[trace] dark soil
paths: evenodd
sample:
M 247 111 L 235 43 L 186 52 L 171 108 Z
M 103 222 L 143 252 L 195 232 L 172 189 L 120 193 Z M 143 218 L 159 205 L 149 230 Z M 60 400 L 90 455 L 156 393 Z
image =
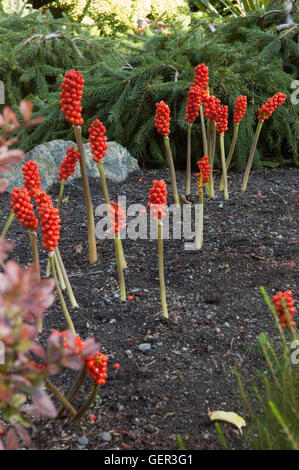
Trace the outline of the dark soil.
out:
M 100 397 L 78 426 L 72 429 L 67 426 L 67 415 L 57 424 L 45 419 L 35 423 L 32 436 L 38 449 L 178 449 L 177 434 L 181 435 L 186 449 L 221 449 L 215 428 L 208 416 L 208 410 L 235 411 L 250 420 L 239 394 L 232 368 L 236 366 L 246 381 L 254 382 L 257 369 L 263 369 L 264 365 L 257 341 L 257 335 L 265 330 L 275 342 L 278 336 L 258 286 L 264 286 L 270 295 L 280 290 L 295 289 L 296 222 L 295 217 L 295 187 L 298 171 L 293 168 L 254 171 L 251 175 L 247 193 L 240 194 L 242 174 L 231 174 L 229 178 L 230 200 L 225 202 L 222 193 L 217 191 L 214 201 L 205 197 L 204 244 L 202 251 L 184 250 L 184 240 L 164 240 L 165 273 L 169 314 L 169 323 L 161 319 L 156 240 L 124 240 L 123 245 L 128 267 L 125 273 L 127 292 L 134 299 L 120 303 L 113 240 L 98 240 L 99 262 L 89 266 L 83 193 L 79 182 L 67 186 L 61 215 L 62 223 L 60 250 L 81 309 L 71 311 L 78 334 L 83 338 L 94 336 L 109 357 L 109 377 L 105 386 L 100 389 Z M 108 183 L 111 198 L 116 200 L 118 195 L 126 195 L 128 205 L 134 203 L 146 204 L 152 180 L 164 178 L 169 183 L 168 170 L 134 173 L 122 184 Z M 24 265 L 30 262 L 27 235 L 15 221 L 8 236 L 18 244 L 12 256 Z M 66 329 L 58 299 L 46 314 L 41 342 L 45 341 L 52 329 Z M 224 433 L 234 449 L 244 445 L 239 433 L 229 425 L 223 425 Z M 66 392 L 70 386 L 75 375 L 72 371 L 64 371 L 52 380 Z M 91 183 L 94 207 L 104 201 L 99 181 L 94 179 Z M 9 195 L 0 197 L 2 226 L 7 216 Z M 84 391 L 73 405 L 78 408 L 89 391 L 91 382 L 87 379 Z M 141 343 L 151 343 L 151 349 L 144 353 L 137 348 Z M 184 173 L 178 173 L 178 187 L 184 187 Z M 59 189 L 57 184 L 50 193 L 56 201 Z M 80 445 L 77 439 L 84 436 L 89 440 L 87 445 Z M 110 433 L 111 441 L 102 441 L 102 432 Z M 120 363 L 120 370 L 112 369 L 115 362 Z M 91 413 L 97 417 L 95 422 L 88 420 Z M 45 255 L 41 265 L 45 270 L 46 259 Z M 216 189 L 220 179 L 216 174 Z M 189 199 L 196 202 L 195 196 Z

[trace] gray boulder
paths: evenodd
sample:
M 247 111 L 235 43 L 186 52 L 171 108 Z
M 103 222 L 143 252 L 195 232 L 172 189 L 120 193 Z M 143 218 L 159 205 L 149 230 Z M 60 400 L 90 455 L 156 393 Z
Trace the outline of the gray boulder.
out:
M 21 168 L 26 161 L 32 160 L 38 164 L 42 181 L 42 186 L 44 190 L 48 190 L 57 180 L 59 168 L 68 148 L 73 145 L 76 147 L 75 143 L 71 141 L 55 140 L 37 146 L 26 154 L 21 164 L 17 165 L 9 172 L 5 175 L 9 183 L 7 191 L 11 192 L 14 186 L 19 187 L 23 186 L 23 177 Z M 103 161 L 104 165 L 104 169 L 106 177 L 114 182 L 122 183 L 131 172 L 140 170 L 136 159 L 131 156 L 127 149 L 116 142 L 108 142 L 108 147 L 106 155 Z M 84 146 L 88 175 L 91 177 L 98 177 L 99 173 L 96 164 L 92 159 L 89 143 L 83 145 Z M 76 170 L 70 179 L 71 182 L 75 178 L 80 178 L 80 166 L 78 161 Z

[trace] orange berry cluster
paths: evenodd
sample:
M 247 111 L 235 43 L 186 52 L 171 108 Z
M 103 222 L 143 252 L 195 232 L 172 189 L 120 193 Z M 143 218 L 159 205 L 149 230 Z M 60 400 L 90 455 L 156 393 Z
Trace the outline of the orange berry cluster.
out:
M 35 193 L 35 199 L 41 223 L 41 231 L 43 235 L 42 244 L 45 249 L 49 252 L 52 252 L 56 246 L 58 246 L 60 231 L 61 228 L 60 223 L 59 210 L 53 206 L 52 202 L 51 197 L 42 190 Z
M 217 131 L 221 136 L 228 128 L 228 106 L 224 105 L 221 105 L 219 108 L 218 112 L 217 121 Z
M 81 126 L 84 122 L 81 114 L 82 110 L 81 101 L 83 94 L 84 79 L 80 71 L 76 71 L 72 68 L 70 71 L 65 73 L 64 81 L 61 86 L 62 91 L 60 94 L 61 101 L 60 99 L 61 112 L 64 114 L 67 121 L 74 125 Z
M 105 135 L 106 131 L 105 127 L 99 119 L 95 119 L 97 120 L 93 121 L 89 129 L 89 139 L 91 150 L 93 154 L 93 161 L 99 163 L 103 157 L 104 158 L 108 147 L 107 143 L 107 138 Z
M 163 101 L 158 102 L 160 103 L 156 103 L 156 114 L 154 122 L 158 133 L 164 136 L 168 136 L 170 132 L 169 124 L 170 122 L 170 109 L 168 105 Z
M 235 123 L 240 123 L 240 122 L 245 114 L 247 106 L 247 96 L 243 95 L 245 96 L 241 96 L 237 97 L 235 104 L 234 116 L 233 119 Z
M 64 180 L 66 181 L 74 172 L 75 171 L 77 162 L 80 157 L 80 152 L 74 150 L 74 146 L 71 146 L 71 147 L 67 149 L 65 158 L 63 160 L 60 166 L 59 172 L 58 175 L 58 179 L 59 181 Z
M 11 194 L 11 201 L 10 205 L 18 220 L 22 226 L 32 231 L 36 230 L 38 226 L 38 221 L 34 214 L 33 207 L 30 196 L 28 190 L 24 187 L 20 189 L 15 187 Z
M 97 352 L 95 356 L 91 358 L 88 358 L 85 363 L 86 364 L 87 372 L 97 385 L 103 385 L 106 383 L 107 375 L 107 367 L 108 357 L 104 354 Z
M 194 85 L 198 86 L 206 91 L 209 81 L 209 70 L 207 66 L 203 63 L 201 64 L 196 66 L 194 70 L 195 74 L 195 76 Z
M 286 95 L 280 92 L 279 92 L 267 100 L 265 104 L 258 110 L 258 119 L 261 120 L 265 120 L 272 116 L 273 112 L 281 105 L 285 102 L 286 96 Z
M 163 219 L 166 215 L 167 195 L 167 186 L 164 180 L 153 180 L 152 184 L 152 188 L 150 189 L 149 196 L 149 201 L 148 206 L 150 209 L 150 213 L 154 220 L 159 220 Z
M 110 206 L 108 210 L 110 217 L 111 232 L 113 233 L 117 233 L 124 229 L 125 227 L 125 212 L 121 205 L 112 201 L 111 200 Z
M 199 192 L 201 191 L 204 185 L 204 183 L 208 183 L 209 181 L 211 166 L 209 163 L 209 158 L 208 156 L 204 156 L 201 160 L 197 162 L 197 165 L 200 171 L 200 172 L 195 175 L 197 180 L 197 188 Z
M 185 120 L 190 123 L 190 124 L 194 122 L 198 116 L 199 112 L 199 107 L 202 101 L 202 91 L 199 86 L 194 86 L 189 89 L 187 96 L 188 94 L 187 102 L 185 110 Z
M 294 306 L 294 300 L 292 297 L 292 291 L 288 290 L 284 292 L 279 292 L 272 297 L 272 303 L 279 317 L 280 326 L 284 328 L 297 325 L 292 320 L 293 316 L 297 309 Z M 285 305 L 283 305 L 282 300 L 284 300 Z
M 24 186 L 28 191 L 29 192 L 31 197 L 32 197 L 32 192 L 34 189 L 38 189 L 40 188 L 41 180 L 37 163 L 36 163 L 31 160 L 28 160 L 22 168 L 23 175 L 24 179 Z
M 209 96 L 206 96 L 203 103 L 204 109 L 204 116 L 212 122 L 214 123 L 217 122 L 219 116 L 219 112 L 221 104 L 220 100 L 218 99 L 213 95 Z

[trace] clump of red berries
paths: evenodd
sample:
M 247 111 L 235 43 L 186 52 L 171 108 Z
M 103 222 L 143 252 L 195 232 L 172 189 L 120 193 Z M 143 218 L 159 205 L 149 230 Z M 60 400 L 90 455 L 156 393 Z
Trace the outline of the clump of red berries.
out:
M 280 325 L 284 328 L 288 327 L 292 327 L 296 325 L 296 323 L 292 321 L 293 316 L 297 309 L 294 306 L 294 300 L 292 297 L 292 291 L 288 290 L 284 292 L 279 292 L 272 297 L 272 303 L 274 307 L 279 318 Z
M 154 220 L 159 220 L 163 219 L 166 215 L 167 195 L 167 186 L 164 180 L 153 180 L 152 184 L 152 188 L 150 189 L 149 196 L 149 201 L 148 206 L 150 209 L 150 213 Z
M 209 95 L 211 96 L 206 96 L 203 103 L 204 109 L 204 116 L 212 122 L 214 123 L 217 122 L 221 104 L 220 100 L 215 97 L 214 95 Z
M 59 172 L 58 175 L 58 179 L 59 181 L 63 180 L 66 181 L 74 172 L 76 168 L 77 161 L 79 160 L 80 156 L 80 152 L 76 151 L 75 152 L 74 146 L 71 146 L 71 147 L 67 149 L 65 158 L 63 160 L 60 166 Z
M 36 230 L 38 226 L 38 221 L 34 214 L 33 205 L 32 206 L 30 195 L 27 189 L 24 187 L 20 189 L 15 187 L 11 194 L 11 201 L 10 205 L 18 220 L 22 226 L 32 231 Z
M 108 147 L 107 143 L 107 138 L 105 135 L 106 131 L 105 127 L 99 119 L 95 119 L 97 120 L 93 121 L 89 129 L 89 139 L 91 150 L 93 154 L 93 161 L 99 163 L 103 157 L 104 158 Z
M 113 233 L 117 233 L 124 229 L 125 227 L 125 212 L 121 205 L 112 201 L 111 200 L 110 206 L 108 210 L 110 218 L 111 232 Z
M 185 120 L 190 123 L 190 124 L 194 122 L 198 116 L 199 112 L 199 107 L 202 101 L 202 91 L 199 86 L 194 86 L 189 89 L 187 96 L 188 94 L 187 102 L 185 110 Z
M 286 95 L 280 92 L 279 92 L 267 100 L 265 104 L 258 110 L 258 119 L 261 120 L 265 120 L 272 116 L 273 112 L 281 105 L 285 102 L 286 96 Z
M 170 132 L 169 124 L 170 122 L 170 109 L 168 105 L 163 101 L 158 102 L 160 103 L 156 103 L 156 114 L 154 122 L 158 133 L 164 136 L 168 136 Z
M 197 162 L 197 165 L 200 171 L 200 172 L 195 175 L 197 180 L 197 188 L 199 192 L 201 191 L 204 185 L 204 183 L 208 183 L 209 181 L 210 174 L 211 170 L 211 166 L 209 163 L 209 158 L 208 156 L 204 156 L 201 160 Z
M 29 192 L 31 197 L 32 197 L 34 190 L 38 189 L 40 188 L 41 180 L 39 171 L 37 163 L 36 163 L 31 160 L 30 160 L 26 162 L 22 168 L 23 175 L 24 179 L 24 186 L 28 191 Z
M 203 63 L 198 65 L 194 68 L 195 76 L 194 85 L 198 86 L 202 89 L 206 91 L 209 81 L 209 70 L 207 66 Z
M 91 358 L 86 359 L 85 365 L 86 363 L 87 372 L 97 385 L 103 385 L 106 383 L 107 377 L 107 367 L 108 357 L 104 354 L 97 352 L 95 356 Z
M 42 190 L 40 192 L 36 192 L 35 196 L 35 200 L 37 204 L 38 214 L 39 212 L 39 218 L 41 222 L 41 231 L 43 235 L 43 239 L 42 242 L 43 246 L 48 252 L 52 252 L 58 244 L 60 235 L 60 224 L 59 209 L 55 208 L 52 203 L 51 197 Z
M 224 105 L 221 105 L 219 108 L 218 112 L 217 121 L 217 131 L 221 136 L 228 128 L 228 106 Z
M 243 95 L 245 96 L 241 96 L 237 97 L 235 104 L 234 116 L 233 119 L 235 123 L 240 123 L 240 122 L 245 114 L 247 107 L 247 96 Z
M 60 99 L 61 112 L 65 115 L 66 120 L 72 124 L 78 126 L 82 125 L 84 122 L 81 114 L 82 110 L 81 101 L 83 94 L 84 80 L 82 75 L 80 71 L 76 71 L 73 69 L 65 73 L 64 81 L 61 86 L 62 91 L 60 94 L 61 101 Z
M 75 343 L 72 348 L 75 355 L 80 356 L 82 350 L 84 345 L 84 341 L 80 338 L 81 337 L 77 335 L 74 337 Z M 68 331 L 63 331 L 61 332 L 57 330 L 52 330 L 51 334 L 57 334 L 63 338 L 63 344 L 64 348 L 70 349 L 70 344 L 69 344 L 67 336 L 68 336 Z

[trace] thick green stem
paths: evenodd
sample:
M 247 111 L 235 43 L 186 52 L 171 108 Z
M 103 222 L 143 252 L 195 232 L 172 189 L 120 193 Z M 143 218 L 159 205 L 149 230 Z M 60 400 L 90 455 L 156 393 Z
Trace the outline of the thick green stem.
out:
M 74 399 L 77 394 L 87 375 L 87 373 L 85 365 L 81 368 L 81 369 L 74 383 L 66 396 L 66 399 L 70 402 Z M 54 419 L 55 420 L 59 419 L 65 408 L 65 406 L 61 405 Z
M 220 140 L 221 158 L 222 168 L 224 187 L 224 199 L 227 200 L 229 199 L 228 190 L 227 174 L 225 158 L 225 153 L 224 138 L 224 134 L 223 132 L 220 136 Z
M 37 236 L 36 232 L 31 232 L 29 229 L 29 235 L 32 253 L 32 256 L 33 264 L 37 266 L 38 270 L 38 279 L 40 279 L 40 269 L 39 254 L 38 249 Z M 43 323 L 42 318 L 37 318 L 36 323 L 37 329 L 39 333 L 41 333 L 43 329 Z
M 177 188 L 176 178 L 175 169 L 174 165 L 170 146 L 169 137 L 165 135 L 164 140 L 166 151 L 169 167 L 171 177 L 173 193 L 174 198 L 176 206 L 179 208 L 180 206 L 178 193 Z
M 56 272 L 53 252 L 49 252 L 50 265 L 51 267 L 53 277 L 54 277 L 56 289 L 62 308 L 63 312 L 68 328 L 76 336 L 76 332 L 70 315 L 67 308 L 59 283 Z
M 106 179 L 104 171 L 103 161 L 101 160 L 98 164 L 98 168 L 100 175 L 101 182 L 104 195 L 105 202 L 107 206 L 107 210 L 110 205 L 110 199 L 106 181 Z M 121 262 L 122 268 L 123 270 L 127 268 L 127 264 L 124 255 L 121 238 L 120 239 L 121 258 Z
M 55 254 L 60 266 L 60 267 L 63 277 L 68 294 L 72 307 L 77 308 L 78 304 L 74 295 L 68 276 L 62 259 L 58 245 L 55 249 Z
M 57 253 L 55 249 L 54 254 L 54 258 L 55 266 L 59 282 L 61 289 L 64 290 L 66 289 L 66 285 L 65 284 L 64 279 L 60 265 L 59 260 L 58 262 Z
M 200 191 L 199 196 L 199 216 L 197 233 L 195 243 L 196 249 L 201 249 L 203 244 L 203 213 L 204 205 L 203 207 L 204 202 L 203 191 Z
M 63 404 L 64 408 L 68 409 L 68 410 L 72 416 L 76 416 L 76 411 L 66 398 L 62 393 L 53 383 L 48 380 L 47 379 L 45 383 L 48 390 L 55 394 L 56 398 Z
M 164 275 L 164 271 L 163 250 L 163 225 L 161 220 L 159 220 L 158 223 L 158 262 L 159 272 L 160 292 L 161 298 L 162 314 L 164 318 L 168 318 L 168 312 L 166 296 L 165 282 Z
M 119 232 L 115 233 L 115 252 L 117 264 L 118 275 L 119 279 L 120 293 L 120 300 L 122 301 L 126 301 L 126 291 L 125 284 L 124 275 L 121 263 L 121 252 L 120 243 Z
M 191 139 L 192 123 L 188 123 L 187 136 L 187 158 L 186 177 L 186 195 L 190 195 L 191 187 Z
M 214 162 L 215 158 L 216 138 L 216 123 L 213 123 L 212 133 L 211 138 L 211 142 L 209 158 L 209 162 L 211 166 L 211 170 L 210 175 L 208 186 L 208 193 L 210 198 L 214 198 L 214 189 L 213 170 Z
M 200 110 L 200 114 L 201 126 L 202 134 L 203 148 L 204 156 L 208 155 L 208 146 L 207 141 L 206 128 L 204 118 L 203 109 L 202 105 L 200 105 L 199 110 Z
M 88 410 L 95 400 L 98 393 L 98 387 L 94 382 L 92 389 L 88 398 L 84 404 L 79 410 L 76 414 L 72 419 L 70 423 L 72 425 L 74 425 L 78 423 L 87 410 Z
M 66 180 L 62 179 L 60 189 L 57 205 L 57 208 L 60 209 L 62 201 L 63 193 L 64 191 L 65 181 Z
M 250 152 L 248 159 L 246 168 L 243 180 L 241 189 L 242 191 L 246 191 L 248 181 L 250 172 L 252 165 L 256 148 L 263 123 L 265 121 L 261 120 L 258 123 L 254 138 Z
M 13 211 L 11 211 L 9 217 L 3 230 L 0 237 L 3 238 L 5 238 L 10 227 L 14 219 L 15 215 Z
M 232 159 L 236 143 L 239 129 L 239 123 L 235 123 L 234 128 L 233 136 L 229 152 L 228 156 L 226 160 L 226 169 L 227 171 L 229 167 Z M 223 174 L 222 174 L 220 183 L 219 188 L 220 191 L 224 190 L 223 189 Z
M 89 252 L 90 264 L 96 263 L 98 258 L 97 253 L 96 239 L 95 232 L 95 225 L 93 207 L 91 199 L 89 183 L 86 165 L 84 150 L 82 139 L 82 131 L 81 126 L 74 126 L 74 130 L 77 146 L 80 153 L 80 165 L 82 180 L 85 204 L 86 208 L 88 228 L 88 236 Z

